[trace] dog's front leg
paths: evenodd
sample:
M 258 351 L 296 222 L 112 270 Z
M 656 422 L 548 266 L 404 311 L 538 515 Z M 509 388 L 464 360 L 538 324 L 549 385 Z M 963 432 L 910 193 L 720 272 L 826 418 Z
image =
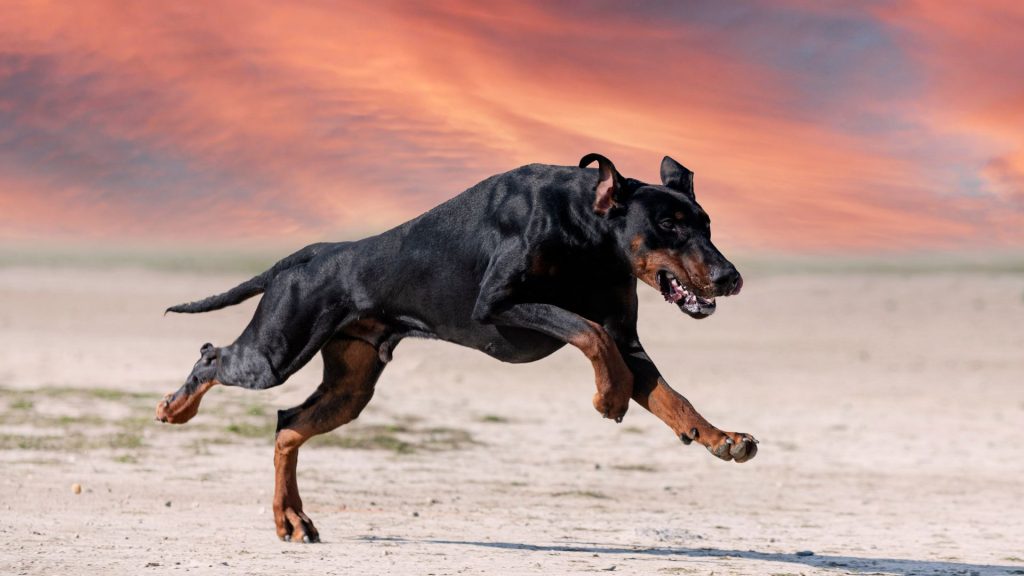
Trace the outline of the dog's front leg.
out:
M 635 376 L 633 399 L 668 425 L 684 444 L 695 441 L 703 445 L 716 457 L 741 463 L 751 459 L 757 454 L 757 440 L 749 434 L 723 431 L 709 423 L 686 398 L 671 388 L 639 344 L 635 344 L 622 349 L 625 361 Z
M 548 304 L 525 303 L 510 306 L 498 312 L 487 314 L 481 321 L 500 325 L 531 329 L 577 347 L 586 355 L 593 365 L 597 390 L 593 399 L 593 406 L 605 417 L 620 423 L 627 410 L 633 391 L 633 377 L 613 339 L 602 326 L 564 309 Z

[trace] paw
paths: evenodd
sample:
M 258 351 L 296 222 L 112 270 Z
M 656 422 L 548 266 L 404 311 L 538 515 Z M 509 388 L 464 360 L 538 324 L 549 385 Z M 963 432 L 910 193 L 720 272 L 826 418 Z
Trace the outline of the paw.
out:
M 182 424 L 188 421 L 197 414 L 199 403 L 192 400 L 191 396 L 186 393 L 179 392 L 165 395 L 156 408 L 156 419 L 161 422 L 175 424 Z
M 757 453 L 757 447 L 758 441 L 752 436 L 745 433 L 723 432 L 717 432 L 721 436 L 704 445 L 715 456 L 726 461 L 732 460 L 738 463 L 743 463 L 753 458 Z
M 320 542 L 319 534 L 309 517 L 302 512 L 301 508 L 297 509 L 291 506 L 280 509 L 275 509 L 275 521 L 278 536 L 282 541 L 298 543 L 316 543 Z
M 592 401 L 594 408 L 606 418 L 613 419 L 618 423 L 620 423 L 628 409 L 630 400 L 629 396 L 622 398 L 617 398 L 597 392 L 594 396 Z
M 180 424 L 187 422 L 197 414 L 203 394 L 216 384 L 215 379 L 201 384 L 194 389 L 187 384 L 174 393 L 165 395 L 156 408 L 156 420 L 167 423 Z

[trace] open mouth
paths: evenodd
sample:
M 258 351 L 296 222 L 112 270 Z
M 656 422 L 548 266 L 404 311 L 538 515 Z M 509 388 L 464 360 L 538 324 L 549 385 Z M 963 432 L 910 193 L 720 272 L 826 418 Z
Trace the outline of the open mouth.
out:
M 661 269 L 657 274 L 657 281 L 662 294 L 667 302 L 674 303 L 682 310 L 694 318 L 704 318 L 714 313 L 716 307 L 715 298 L 706 299 L 694 293 L 694 291 L 686 286 L 674 274 Z

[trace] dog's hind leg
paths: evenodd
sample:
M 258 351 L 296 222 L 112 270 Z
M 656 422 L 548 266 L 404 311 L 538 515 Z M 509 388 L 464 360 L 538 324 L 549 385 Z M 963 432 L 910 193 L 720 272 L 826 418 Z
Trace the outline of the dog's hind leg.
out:
M 290 271 L 279 276 L 267 290 L 248 326 L 233 344 L 220 348 L 206 343 L 201 350 L 201 357 L 180 389 L 164 398 L 157 407 L 157 420 L 179 424 L 188 421 L 196 414 L 203 394 L 217 384 L 261 390 L 282 384 L 292 374 L 306 364 L 345 321 L 346 308 L 339 303 L 338 295 L 324 289 L 299 271 Z
M 209 389 L 218 384 L 255 389 L 264 389 L 275 386 L 283 382 L 266 357 L 254 348 L 237 343 L 223 348 L 217 348 L 208 343 L 202 346 L 199 359 L 184 383 L 176 392 L 166 395 L 158 405 L 156 411 L 156 420 L 174 424 L 183 424 L 195 416 L 198 411 L 201 399 Z
M 298 490 L 296 472 L 299 447 L 313 436 L 328 432 L 355 419 L 371 399 L 375 384 L 384 367 L 377 347 L 359 339 L 335 339 L 328 342 L 321 351 L 324 362 L 323 381 L 315 392 L 299 406 L 279 412 L 275 449 L 275 491 L 273 508 L 277 534 L 282 540 L 296 542 L 319 542 L 319 534 L 310 519 L 304 512 Z

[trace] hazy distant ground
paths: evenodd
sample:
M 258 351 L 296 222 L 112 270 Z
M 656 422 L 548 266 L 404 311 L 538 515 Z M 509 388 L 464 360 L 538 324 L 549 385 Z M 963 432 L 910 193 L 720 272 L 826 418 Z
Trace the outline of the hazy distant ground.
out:
M 743 466 L 716 461 L 697 447 L 683 447 L 661 423 L 634 405 L 621 426 L 602 420 L 589 405 L 593 384 L 588 362 L 572 349 L 528 366 L 504 365 L 476 352 L 438 342 L 406 341 L 399 347 L 362 419 L 302 449 L 299 488 L 326 543 L 311 547 L 277 542 L 270 508 L 274 411 L 301 402 L 318 382 L 318 362 L 271 392 L 214 389 L 194 422 L 178 429 L 151 422 L 153 406 L 187 374 L 202 342 L 229 343 L 244 326 L 257 302 L 201 316 L 161 316 L 165 306 L 223 290 L 281 257 L 282 253 L 0 252 L 0 574 L 165 573 L 487 574 L 624 572 L 655 574 L 1024 574 L 1024 257 L 736 258 L 747 279 L 742 296 L 722 301 L 714 318 L 693 322 L 643 289 L 640 331 L 647 348 L 671 382 L 720 427 L 754 433 L 762 442 L 759 456 Z
M 255 274 L 264 270 L 278 260 L 301 247 L 297 245 L 289 248 L 269 248 L 214 250 L 191 248 L 158 249 L 126 247 L 122 249 L 82 247 L 78 248 L 0 248 L 0 268 L 27 266 L 31 267 L 104 269 L 129 267 L 172 272 L 223 273 Z M 847 255 L 828 255 L 728 254 L 744 273 L 760 275 L 806 273 L 882 273 L 886 274 L 971 273 L 1024 274 L 1024 252 L 966 252 L 962 253 L 931 253 L 853 256 Z

